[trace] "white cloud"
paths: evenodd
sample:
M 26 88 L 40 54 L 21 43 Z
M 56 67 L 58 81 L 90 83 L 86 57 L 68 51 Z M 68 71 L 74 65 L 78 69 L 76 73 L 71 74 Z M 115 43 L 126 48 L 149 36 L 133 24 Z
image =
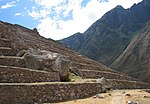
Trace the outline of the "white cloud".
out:
M 33 17 L 33 19 L 39 19 L 47 17 L 48 13 L 49 15 L 51 11 L 50 10 L 45 8 L 41 9 L 37 9 L 39 8 L 33 6 L 32 9 L 32 11 L 28 11 L 29 16 Z M 26 10 L 27 10 L 27 8 L 23 8 Z
M 16 1 L 11 1 L 13 2 L 6 3 L 6 4 L 1 6 L 0 8 L 3 9 L 11 8 L 11 7 L 15 6 Z
M 15 16 L 21 16 L 19 15 L 23 16 L 23 14 L 18 12 L 19 13 L 15 13 Z
M 46 8 L 51 8 L 49 7 L 61 5 L 62 2 L 65 2 L 65 0 L 31 0 L 40 5 L 41 5 Z
M 67 2 L 66 4 L 66 0 L 31 0 L 34 1 L 36 4 L 40 5 L 40 8 L 34 7 L 33 6 L 32 11 L 28 11 L 29 15 L 35 19 L 39 20 L 40 23 L 39 24 L 37 27 L 37 28 L 41 35 L 45 36 L 43 37 L 51 38 L 56 40 L 64 38 L 69 36 L 77 32 L 83 32 L 94 22 L 104 15 L 104 13 L 105 13 L 113 8 L 118 5 L 122 5 L 124 8 L 128 8 L 132 6 L 135 3 L 142 1 L 142 0 L 100 0 L 90 0 L 85 7 L 81 7 L 81 2 L 84 0 L 69 0 L 68 4 Z M 65 18 L 70 15 L 69 14 L 71 11 L 72 13 L 72 19 L 70 20 L 65 20 L 62 18 Z M 102 2 L 104 1 L 109 1 L 107 2 Z

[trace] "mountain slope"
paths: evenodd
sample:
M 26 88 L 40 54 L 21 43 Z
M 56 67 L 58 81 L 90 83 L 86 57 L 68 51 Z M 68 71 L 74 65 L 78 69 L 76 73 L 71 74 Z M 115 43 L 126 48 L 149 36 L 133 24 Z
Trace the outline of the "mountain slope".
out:
M 83 35 L 82 34 L 78 32 L 78 33 L 75 34 L 69 37 L 69 39 L 67 38 L 62 40 L 62 42 L 60 39 L 60 42 L 64 45 L 68 47 L 70 47 L 76 51 L 78 51 L 79 48 L 80 50 L 82 43 L 83 39 Z
M 131 42 L 127 48 L 120 56 L 120 57 L 117 58 L 110 67 L 116 69 L 116 70 L 124 72 L 131 76 L 142 80 L 146 82 L 150 83 L 150 52 L 150 20 L 143 29 L 139 32 L 137 36 L 135 36 L 133 40 Z
M 145 23 L 149 20 L 150 16 L 149 12 L 150 10 L 150 1 L 148 0 L 142 0 L 144 1 L 136 5 L 134 5 L 129 9 L 124 9 L 123 7 L 119 6 L 118 6 L 105 14 L 102 18 L 98 20 L 86 30 L 83 34 L 84 35 L 79 35 L 77 39 L 72 40 L 72 37 L 75 37 L 76 34 L 72 36 L 62 40 L 60 40 L 61 43 L 67 46 L 90 58 L 102 63 L 106 65 L 110 65 L 126 48 L 134 36 L 137 34 L 138 30 L 142 28 Z M 78 46 L 78 50 L 77 48 Z

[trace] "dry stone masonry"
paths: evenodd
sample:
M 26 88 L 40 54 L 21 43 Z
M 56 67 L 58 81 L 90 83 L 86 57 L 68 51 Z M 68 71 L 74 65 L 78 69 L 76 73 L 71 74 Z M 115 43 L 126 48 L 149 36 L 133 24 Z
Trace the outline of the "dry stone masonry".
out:
M 59 82 L 62 81 L 68 81 L 70 69 L 74 69 L 79 70 L 76 72 L 81 72 L 79 76 L 83 76 L 85 78 L 95 78 L 106 77 L 106 79 L 111 78 L 107 80 L 112 86 L 112 88 L 124 89 L 127 88 L 150 88 L 150 86 L 141 82 L 133 81 L 131 80 L 135 80 L 125 75 L 112 70 L 104 65 L 103 65 L 78 54 L 67 48 L 50 39 L 46 39 L 40 36 L 36 29 L 31 30 L 21 26 L 2 22 L 0 20 L 0 104 L 36 104 L 47 103 L 58 102 L 75 99 L 88 97 L 96 94 L 101 92 L 104 88 L 108 87 L 106 83 L 92 82 L 84 82 L 80 83 L 74 82 Z
M 69 100 L 75 99 L 88 97 L 96 94 L 101 92 L 101 84 L 97 83 L 69 83 L 65 82 L 67 83 L 48 83 L 34 84 L 30 83 L 22 84 L 0 84 L 0 104 L 26 104 L 43 103 L 48 103 L 64 101 Z
M 60 81 L 59 73 L 57 72 L 53 72 L 49 73 L 51 72 L 42 71 L 38 71 L 30 69 L 23 68 L 13 67 L 4 66 L 0 66 L 0 83 L 26 83 L 41 82 L 53 82 Z
M 122 80 L 114 79 L 110 79 L 108 80 L 112 85 L 114 90 L 115 89 L 150 89 L 150 85 L 146 83 L 134 81 Z
M 108 79 L 116 79 L 129 80 L 138 80 L 136 79 L 135 79 L 126 75 L 123 75 L 116 73 L 106 71 L 102 71 L 88 70 L 83 69 L 81 70 L 80 68 L 80 74 L 81 73 L 83 74 L 81 75 L 85 78 L 95 79 L 104 77 Z M 73 69 L 77 72 L 79 72 L 79 71 L 76 70 L 79 70 L 79 69 Z

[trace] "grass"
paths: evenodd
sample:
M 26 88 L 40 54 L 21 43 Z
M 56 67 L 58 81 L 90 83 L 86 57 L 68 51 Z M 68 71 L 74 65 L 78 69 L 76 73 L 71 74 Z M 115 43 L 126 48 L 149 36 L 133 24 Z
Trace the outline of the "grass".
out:
M 69 78 L 70 82 L 78 82 L 82 80 L 83 80 L 83 78 L 74 74 L 74 73 L 69 72 Z

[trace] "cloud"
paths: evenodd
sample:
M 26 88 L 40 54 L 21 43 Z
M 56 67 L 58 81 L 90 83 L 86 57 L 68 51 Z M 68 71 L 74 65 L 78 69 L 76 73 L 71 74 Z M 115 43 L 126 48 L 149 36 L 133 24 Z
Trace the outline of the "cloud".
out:
M 45 36 L 43 37 L 51 38 L 56 40 L 64 38 L 69 36 L 77 32 L 81 32 L 83 33 L 89 26 L 104 15 L 105 13 L 113 8 L 118 5 L 122 5 L 124 8 L 128 8 L 132 6 L 132 5 L 141 1 L 143 0 L 89 0 L 89 2 L 85 5 L 87 6 L 82 7 L 81 4 L 84 1 L 82 0 L 38 0 L 31 0 L 33 1 L 38 5 L 40 6 L 38 7 L 33 7 L 31 11 L 28 11 L 28 14 L 36 20 L 39 20 L 39 24 L 37 27 L 37 28 L 41 35 Z
M 67 0 L 31 0 L 38 4 L 46 8 L 49 8 L 53 6 L 57 6 L 62 5 L 60 4 L 66 1 Z
M 32 11 L 28 11 L 29 16 L 33 17 L 33 19 L 37 20 L 35 19 L 39 19 L 47 17 L 48 14 L 50 14 L 50 10 L 44 9 L 40 9 L 40 10 L 37 8 L 33 6 L 32 9 Z M 25 9 L 26 11 L 26 8 Z
M 19 13 L 15 13 L 15 16 L 23 16 L 23 13 L 17 12 Z
M 1 6 L 0 8 L 3 9 L 11 8 L 11 7 L 15 6 L 16 1 L 11 1 L 13 2 L 6 3 L 6 4 Z M 17 1 L 18 1 L 19 0 L 17 0 Z

